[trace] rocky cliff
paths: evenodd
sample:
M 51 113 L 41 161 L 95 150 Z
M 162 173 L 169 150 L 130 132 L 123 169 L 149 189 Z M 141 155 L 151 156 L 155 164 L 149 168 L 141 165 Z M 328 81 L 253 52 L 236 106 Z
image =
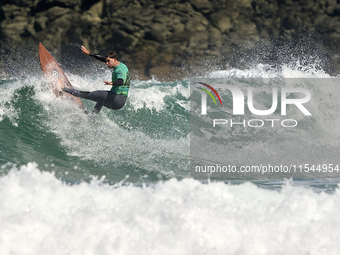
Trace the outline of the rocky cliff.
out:
M 332 74 L 340 73 L 340 50 L 338 46 L 340 39 L 340 4 L 335 0 L 276 0 L 161 0 L 45 0 L 2 0 L 0 13 L 1 31 L 0 50 L 2 59 L 0 68 L 6 72 L 22 58 L 37 58 L 37 47 L 40 40 L 53 54 L 65 50 L 66 45 L 84 45 L 92 51 L 104 53 L 111 49 L 118 50 L 123 60 L 140 76 L 149 77 L 153 75 L 160 76 L 185 75 L 217 68 L 238 67 L 247 67 L 256 63 L 267 63 L 274 65 L 296 60 L 302 61 L 313 61 Z

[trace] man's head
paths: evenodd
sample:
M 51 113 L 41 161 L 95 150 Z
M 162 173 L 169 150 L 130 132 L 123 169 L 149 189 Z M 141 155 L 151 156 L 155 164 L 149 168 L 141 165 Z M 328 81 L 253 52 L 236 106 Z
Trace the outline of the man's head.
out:
M 114 51 L 110 51 L 106 54 L 105 59 L 106 64 L 109 68 L 113 68 L 117 66 L 118 64 L 119 66 L 118 58 L 118 54 Z

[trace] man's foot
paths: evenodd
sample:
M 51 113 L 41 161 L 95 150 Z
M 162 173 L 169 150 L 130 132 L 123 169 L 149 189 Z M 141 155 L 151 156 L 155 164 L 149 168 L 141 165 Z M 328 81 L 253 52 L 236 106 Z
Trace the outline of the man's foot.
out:
M 63 87 L 62 90 L 62 91 L 66 92 L 70 94 L 73 94 L 74 91 L 75 90 L 67 87 Z

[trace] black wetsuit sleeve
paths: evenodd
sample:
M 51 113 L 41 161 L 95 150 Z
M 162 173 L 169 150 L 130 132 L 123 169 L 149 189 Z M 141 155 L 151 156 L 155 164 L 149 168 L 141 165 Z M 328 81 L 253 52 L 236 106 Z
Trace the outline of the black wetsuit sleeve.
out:
M 121 86 L 125 83 L 124 82 L 122 78 L 119 78 L 119 79 L 113 82 L 113 86 Z
M 97 54 L 93 54 L 91 52 L 89 56 L 91 56 L 103 62 L 105 62 L 105 57 Z

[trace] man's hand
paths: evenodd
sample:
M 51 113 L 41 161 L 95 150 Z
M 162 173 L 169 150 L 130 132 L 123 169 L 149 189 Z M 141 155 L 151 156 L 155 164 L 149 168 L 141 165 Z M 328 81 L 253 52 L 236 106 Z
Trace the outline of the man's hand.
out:
M 105 81 L 104 80 L 105 85 L 113 85 L 113 82 Z
M 81 49 L 84 54 L 89 55 L 90 55 L 90 52 L 83 46 L 81 46 Z

